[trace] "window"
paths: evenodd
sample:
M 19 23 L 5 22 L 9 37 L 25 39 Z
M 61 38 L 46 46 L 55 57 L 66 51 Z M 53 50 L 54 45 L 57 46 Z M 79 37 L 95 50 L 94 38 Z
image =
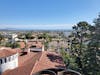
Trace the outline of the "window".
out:
M 7 60 L 5 57 L 5 62 L 6 64 Z
M 0 64 L 2 64 L 3 63 L 1 58 L 0 60 Z

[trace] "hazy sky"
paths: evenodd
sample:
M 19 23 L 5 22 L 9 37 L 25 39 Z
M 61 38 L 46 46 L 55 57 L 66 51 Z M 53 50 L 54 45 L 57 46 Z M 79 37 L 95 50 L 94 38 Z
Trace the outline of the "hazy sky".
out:
M 100 13 L 100 0 L 0 0 L 0 28 L 12 28 L 29 29 L 71 29 L 72 25 L 73 25 L 79 22 L 80 21 L 89 21 L 87 22 L 92 23 L 93 19 L 97 17 L 98 13 L 99 11 Z

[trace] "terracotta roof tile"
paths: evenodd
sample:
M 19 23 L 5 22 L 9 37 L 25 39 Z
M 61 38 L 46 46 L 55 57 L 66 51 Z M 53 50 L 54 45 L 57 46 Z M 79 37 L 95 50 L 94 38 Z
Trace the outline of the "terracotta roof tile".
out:
M 41 52 L 38 53 L 35 53 L 35 54 L 33 53 L 28 54 L 24 57 L 23 58 L 19 59 L 19 61 L 24 61 L 24 62 L 20 62 L 19 67 L 9 71 L 4 72 L 3 75 L 30 75 L 31 72 L 34 66 L 34 64 L 35 64 L 36 60 L 38 60 L 40 58 L 41 55 Z M 22 59 L 23 59 L 23 60 Z M 24 60 L 25 59 L 25 60 Z
M 10 56 L 17 53 L 17 49 L 6 48 L 2 48 L 1 50 L 0 48 L 0 58 L 4 58 L 5 57 Z
M 43 51 L 45 52 L 40 52 L 36 53 L 38 52 L 34 53 L 36 52 L 31 52 L 28 54 L 23 56 L 19 56 L 19 67 L 9 71 L 4 72 L 3 75 L 30 75 L 34 74 L 39 71 L 44 70 L 42 69 L 56 68 L 60 66 L 64 66 L 63 62 L 60 61 L 62 61 L 59 55 L 54 52 L 49 52 Z
M 49 68 L 57 68 L 57 67 L 61 67 L 64 66 L 64 64 L 61 59 L 60 56 L 58 55 L 55 52 L 45 52 L 42 54 L 42 56 L 36 66 L 34 66 L 34 70 L 33 70 L 33 73 L 39 72 L 40 71 L 44 69 L 49 69 Z M 50 54 L 51 55 L 51 58 L 47 56 Z M 54 59 L 54 61 L 51 60 L 51 59 Z M 58 58 L 55 58 L 55 57 L 58 57 Z M 52 57 L 54 55 L 54 57 Z M 55 60 L 57 60 L 55 61 Z M 55 59 L 54 58 L 55 58 Z

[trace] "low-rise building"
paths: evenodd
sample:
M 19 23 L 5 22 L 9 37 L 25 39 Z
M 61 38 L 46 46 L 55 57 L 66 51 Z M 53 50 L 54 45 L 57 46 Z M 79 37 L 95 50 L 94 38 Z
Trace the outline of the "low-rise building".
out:
M 27 49 L 26 47 L 24 51 L 22 51 L 18 52 L 20 51 L 16 49 L 6 48 L 1 48 L 0 57 L 1 55 L 0 61 L 1 65 L 0 63 L 0 71 L 2 74 L 3 75 L 33 75 L 38 72 L 42 70 L 52 68 L 56 68 L 64 66 L 63 60 L 62 59 L 60 55 L 54 52 L 52 52 L 44 51 L 44 47 L 42 43 L 37 41 L 30 41 L 30 42 L 28 41 L 26 45 L 27 45 Z
M 13 42 L 18 41 L 18 37 L 17 39 L 18 35 L 16 34 L 4 33 L 6 34 L 2 34 L 2 36 L 4 36 L 7 40 L 9 42 L 15 43 Z
M 8 70 L 13 69 L 17 67 L 18 67 L 18 55 L 17 50 L 14 50 L 10 48 L 0 48 L 0 74 L 5 71 Z

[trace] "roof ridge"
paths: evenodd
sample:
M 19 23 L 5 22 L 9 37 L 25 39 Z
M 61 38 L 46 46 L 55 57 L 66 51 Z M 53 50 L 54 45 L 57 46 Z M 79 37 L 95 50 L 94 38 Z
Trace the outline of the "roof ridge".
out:
M 44 54 L 43 53 L 42 51 L 41 54 L 40 58 L 36 60 L 36 61 L 30 74 L 31 75 L 32 75 L 35 68 L 35 67 L 42 58 Z

